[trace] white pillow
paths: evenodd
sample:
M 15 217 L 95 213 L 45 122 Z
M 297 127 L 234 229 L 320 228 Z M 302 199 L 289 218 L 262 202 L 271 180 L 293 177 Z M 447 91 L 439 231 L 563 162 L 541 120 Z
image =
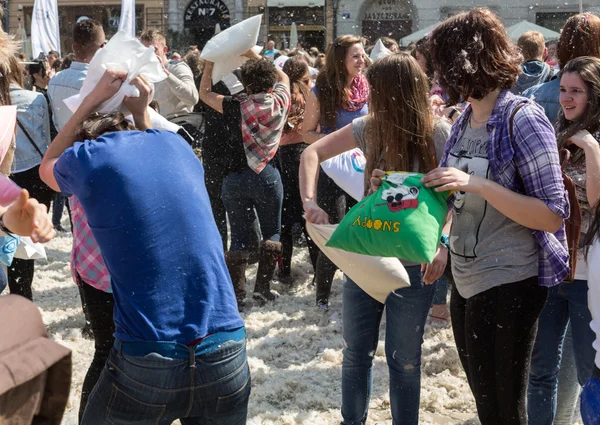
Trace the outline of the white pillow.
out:
M 397 289 L 410 286 L 410 280 L 408 274 L 399 259 L 363 255 L 325 246 L 338 225 L 317 225 L 306 221 L 306 227 L 309 235 L 323 253 L 362 289 L 373 298 L 381 303 L 385 302 L 390 293 Z
M 257 54 L 261 51 L 262 47 L 256 45 L 261 25 L 262 15 L 256 15 L 241 22 L 217 34 L 207 42 L 200 56 L 214 63 L 212 78 L 214 84 L 219 81 L 226 75 L 241 66 L 248 59 L 240 55 L 242 55 L 252 48 L 258 49 Z
M 322 162 L 321 166 L 323 170 L 336 184 L 357 201 L 363 200 L 364 195 L 364 171 L 366 164 L 366 159 L 361 149 L 355 148 Z
M 128 71 L 127 78 L 115 95 L 101 105 L 99 112 L 105 112 L 122 111 L 125 115 L 129 113 L 123 105 L 124 96 L 139 97 L 139 90 L 134 86 L 129 84 L 131 80 L 140 75 L 144 77 L 151 84 L 163 81 L 167 77 L 156 55 L 153 47 L 146 47 L 138 40 L 132 37 L 123 31 L 119 31 L 105 46 L 97 51 L 90 62 L 87 75 L 79 93 L 64 100 L 65 104 L 72 112 L 76 111 L 84 99 L 94 88 L 107 69 L 116 69 Z
M 372 50 L 370 56 L 370 60 L 374 61 L 390 55 L 393 53 L 388 49 L 387 49 L 381 40 L 379 38 L 376 44 Z

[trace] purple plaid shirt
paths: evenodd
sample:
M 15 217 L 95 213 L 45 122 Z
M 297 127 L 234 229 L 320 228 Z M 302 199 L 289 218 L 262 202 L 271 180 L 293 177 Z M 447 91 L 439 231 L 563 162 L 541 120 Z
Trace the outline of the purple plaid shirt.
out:
M 554 129 L 546 117 L 542 108 L 533 102 L 504 90 L 499 96 L 487 124 L 489 134 L 488 155 L 489 162 L 495 181 L 514 192 L 537 198 L 544 202 L 552 212 L 565 219 L 569 217 L 570 209 L 567 194 L 563 181 Z M 553 286 L 561 282 L 569 273 L 569 258 L 564 223 L 555 234 L 542 231 L 533 231 L 539 245 L 539 284 L 545 286 Z M 469 105 L 453 126 L 439 166 L 446 166 L 448 154 L 463 133 L 471 115 L 471 106 Z M 510 117 L 515 107 L 524 102 L 528 103 L 516 113 L 513 124 L 513 136 L 514 140 L 510 141 Z

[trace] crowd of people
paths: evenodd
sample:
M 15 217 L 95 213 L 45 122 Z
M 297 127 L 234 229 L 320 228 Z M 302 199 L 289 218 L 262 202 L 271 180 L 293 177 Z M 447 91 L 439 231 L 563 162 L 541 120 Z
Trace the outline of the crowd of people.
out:
M 581 415 L 586 425 L 600 421 L 600 241 L 600 18 L 588 12 L 570 17 L 557 40 L 546 41 L 540 32 L 529 31 L 512 43 L 498 17 L 487 8 L 475 8 L 447 18 L 424 39 L 403 49 L 392 38 L 379 39 L 389 52 L 381 57 L 369 57 L 374 44 L 356 35 L 338 36 L 323 55 L 317 48 L 278 50 L 270 39 L 261 55 L 249 49 L 245 63 L 219 81 L 212 81 L 214 64 L 202 58 L 199 47 L 191 45 L 184 56 L 169 51 L 165 34 L 150 28 L 138 40 L 153 50 L 167 78 L 152 86 L 142 76 L 132 79 L 141 96 L 124 98 L 131 121 L 118 111 L 99 113 L 100 106 L 118 92 L 128 73 L 109 69 L 74 113 L 63 101 L 80 92 L 93 57 L 107 42 L 101 23 L 88 19 L 73 26 L 73 53 L 61 59 L 55 51 L 26 64 L 5 33 L 0 40 L 0 105 L 18 106 L 14 148 L 1 160 L 0 171 L 24 189 L 16 203 L 0 211 L 0 230 L 45 242 L 64 229 L 60 220 L 66 200 L 73 240 L 71 268 L 95 351 L 84 381 L 79 409 L 80 424 L 127 423 L 245 423 L 251 388 L 243 314 L 254 306 L 278 303 L 272 280 L 294 286 L 293 249 L 306 245 L 314 274 L 316 312 L 326 312 L 337 266 L 310 239 L 304 223 L 335 224 L 357 203 L 322 170 L 320 163 L 357 147 L 366 156 L 364 195 L 376 191 L 386 170 L 423 173 L 423 184 L 438 191 L 453 190 L 437 253 L 429 265 L 401 260 L 411 284 L 394 292 L 381 304 L 345 275 L 343 283 L 342 425 L 367 423 L 373 363 L 382 316 L 386 312 L 386 357 L 390 375 L 390 406 L 394 425 L 419 423 L 421 347 L 427 320 L 450 326 L 482 425 L 572 424 L 581 387 Z M 34 260 L 14 259 L 7 269 L 9 293 L 33 300 Z M 152 128 L 148 106 L 181 128 L 177 133 Z M 258 263 L 253 289 L 248 297 L 247 270 L 251 263 Z M 7 296 L 6 312 L 15 310 L 15 299 Z M 0 393 L 0 412 L 9 396 Z

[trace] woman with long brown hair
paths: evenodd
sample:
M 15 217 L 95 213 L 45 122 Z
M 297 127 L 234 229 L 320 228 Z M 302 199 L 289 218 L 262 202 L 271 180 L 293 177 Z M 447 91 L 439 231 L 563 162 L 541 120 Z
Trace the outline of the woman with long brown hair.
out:
M 572 108 L 570 113 L 583 109 L 584 113 L 579 119 L 575 119 L 575 124 L 570 132 L 578 131 L 567 139 L 570 143 L 569 148 L 574 151 L 585 163 L 585 191 L 587 200 L 591 209 L 585 236 L 582 244 L 587 264 L 587 282 L 589 287 L 587 304 L 591 313 L 591 321 L 589 325 L 593 333 L 594 342 L 589 347 L 580 347 L 586 351 L 591 348 L 595 356 L 594 361 L 593 373 L 584 386 L 581 396 L 581 417 L 585 425 L 597 424 L 600 413 L 600 348 L 600 207 L 600 151 L 600 59 L 596 58 L 585 57 L 570 61 L 564 69 L 578 74 L 587 87 L 587 92 L 589 103 L 585 108 Z M 565 99 L 564 90 L 561 94 L 561 99 Z M 562 77 L 568 77 L 566 73 Z
M 486 8 L 475 8 L 448 18 L 430 34 L 430 50 L 435 71 L 439 73 L 441 85 L 449 97 L 448 104 L 469 101 L 469 105 L 453 125 L 439 167 L 426 175 L 422 182 L 438 191 L 453 190 L 450 247 L 454 283 L 451 300 L 451 319 L 458 352 L 474 396 L 482 425 L 527 424 L 526 394 L 531 355 L 540 314 L 546 301 L 549 287 L 560 283 L 569 273 L 569 258 L 563 221 L 569 214 L 554 132 L 541 107 L 509 92 L 520 73 L 522 58 L 496 15 Z
M 590 339 L 591 331 L 588 326 L 589 316 L 587 305 L 587 284 L 568 282 L 549 290 L 548 300 L 540 317 L 540 323 L 533 351 L 528 391 L 529 425 L 571 425 L 581 387 L 591 372 L 592 364 L 588 350 L 581 350 L 586 346 L 579 341 Z M 560 37 L 552 55 L 557 57 L 559 67 L 564 67 L 573 59 L 584 56 L 600 57 L 600 18 L 592 13 L 584 13 L 571 16 L 562 28 Z M 556 124 L 561 109 L 560 100 L 561 74 L 557 74 L 548 82 L 531 88 L 524 92 L 523 97 L 532 98 L 541 106 L 551 123 Z M 579 261 L 575 271 L 578 280 L 587 280 L 586 275 Z M 568 323 L 566 335 L 562 331 L 565 319 Z M 577 329 L 574 333 L 573 326 Z
M 441 243 L 432 264 L 422 265 L 403 261 L 411 281 L 411 286 L 397 290 L 388 297 L 385 304 L 376 301 L 347 277 L 343 285 L 343 336 L 345 344 L 342 371 L 342 408 L 343 424 L 364 424 L 367 418 L 370 391 L 373 356 L 378 343 L 379 327 L 384 308 L 386 312 L 386 354 L 390 375 L 390 399 L 393 423 L 417 425 L 418 421 L 420 390 L 421 347 L 426 320 L 438 279 L 444 271 L 448 253 L 446 247 Z M 327 212 L 320 208 L 315 199 L 315 189 L 320 178 L 319 165 L 322 161 L 357 147 L 367 154 L 366 176 L 370 176 L 374 169 L 420 172 L 425 173 L 437 167 L 436 150 L 443 150 L 445 136 L 434 138 L 434 126 L 427 95 L 429 86 L 427 78 L 414 58 L 405 53 L 398 53 L 376 61 L 366 71 L 371 93 L 368 115 L 353 120 L 351 124 L 323 138 L 306 149 L 302 157 L 300 172 L 300 189 L 307 220 L 316 224 L 325 224 L 330 221 Z
M 327 51 L 326 64 L 317 78 L 316 84 L 308 98 L 302 134 L 304 142 L 311 144 L 327 135 L 348 125 L 356 118 L 366 115 L 368 111 L 367 101 L 369 92 L 369 86 L 363 74 L 365 66 L 365 52 L 359 36 L 345 35 L 335 39 Z M 327 213 L 331 222 L 335 223 L 339 222 L 348 209 L 351 199 L 325 173 L 321 172 L 318 190 L 318 203 Z M 332 281 L 337 268 L 323 253 L 319 252 L 315 270 L 316 300 L 318 308 L 324 311 L 328 309 Z
M 595 334 L 589 325 L 592 319 L 588 304 L 588 264 L 581 245 L 576 252 L 577 260 L 572 282 L 567 280 L 549 289 L 548 300 L 540 317 L 540 323 L 533 351 L 528 393 L 528 407 L 530 422 L 534 425 L 549 425 L 556 421 L 558 396 L 572 402 L 565 407 L 567 416 L 572 416 L 579 390 L 578 386 L 573 390 L 559 386 L 558 374 L 566 344 L 571 342 L 564 339 L 569 325 L 572 337 L 572 353 L 575 360 L 575 374 L 582 387 L 593 374 L 595 352 L 592 346 Z M 570 155 L 564 171 L 574 182 L 582 217 L 580 241 L 584 242 L 593 218 L 594 195 L 589 197 L 585 185 L 593 192 L 598 191 L 598 175 L 587 170 L 587 148 L 600 140 L 600 58 L 583 56 L 571 60 L 563 66 L 560 77 L 559 98 L 561 106 L 556 125 L 558 147 L 569 151 Z
M 302 153 L 308 145 L 303 140 L 302 131 L 306 108 L 306 101 L 313 86 L 308 64 L 303 55 L 296 55 L 287 60 L 282 69 L 288 76 L 290 80 L 291 104 L 290 110 L 280 143 L 278 153 L 281 170 L 281 174 L 284 191 L 282 211 L 282 231 L 281 235 L 282 251 L 282 265 L 279 278 L 284 282 L 291 283 L 291 265 L 293 249 L 293 226 L 297 224 L 301 225 L 305 222 L 302 217 L 303 213 L 300 195 L 298 178 L 300 159 Z M 312 265 L 315 269 L 319 250 L 313 243 L 308 245 Z M 308 241 L 308 236 L 303 225 L 305 236 Z

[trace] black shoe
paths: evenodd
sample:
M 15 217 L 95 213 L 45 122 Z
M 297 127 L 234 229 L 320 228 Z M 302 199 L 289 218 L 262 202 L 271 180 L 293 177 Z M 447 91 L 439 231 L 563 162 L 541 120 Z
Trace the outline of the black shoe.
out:
M 94 340 L 93 333 L 89 324 L 87 322 L 83 327 L 81 331 L 82 335 L 85 339 Z
M 58 232 L 67 232 L 67 228 L 66 230 L 61 224 L 57 224 L 59 225 L 54 225 L 54 229 Z

